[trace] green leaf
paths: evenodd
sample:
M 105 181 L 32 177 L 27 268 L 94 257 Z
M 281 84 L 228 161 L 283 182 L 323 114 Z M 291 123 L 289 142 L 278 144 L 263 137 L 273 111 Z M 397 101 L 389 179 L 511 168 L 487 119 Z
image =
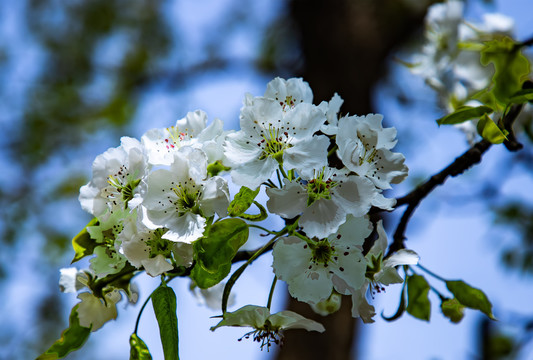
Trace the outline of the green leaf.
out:
M 195 242 L 194 245 L 196 264 L 191 273 L 191 276 L 196 282 L 199 287 L 204 289 L 215 285 L 227 276 L 231 270 L 231 262 L 240 247 L 246 243 L 249 233 L 248 225 L 241 219 L 232 218 L 220 221 L 213 224 L 206 235 Z
M 502 131 L 494 121 L 485 114 L 479 121 L 477 125 L 477 130 L 480 135 L 485 139 L 489 141 L 494 144 L 499 144 L 506 140 L 507 131 L 505 130 Z
M 451 322 L 455 323 L 459 323 L 463 319 L 464 315 L 464 305 L 459 302 L 456 298 L 451 299 L 444 299 L 441 304 L 441 309 L 445 317 L 449 318 Z
M 69 328 L 63 331 L 60 338 L 44 353 L 37 358 L 37 360 L 53 360 L 62 358 L 71 352 L 81 348 L 89 337 L 91 330 L 88 328 L 80 326 L 77 311 L 79 304 L 72 308 L 69 318 Z
M 153 307 L 159 327 L 161 341 L 162 343 L 165 360 L 179 360 L 178 347 L 178 321 L 176 311 L 176 296 L 172 288 L 163 283 L 153 292 L 151 296 Z
M 91 237 L 87 230 L 87 226 L 94 226 L 98 224 L 98 219 L 94 218 L 88 223 L 86 227 L 72 239 L 72 245 L 75 252 L 75 255 L 71 263 L 78 261 L 84 257 L 92 254 L 97 244 Z
M 479 118 L 485 114 L 489 114 L 494 111 L 491 107 L 487 106 L 469 107 L 471 106 L 461 106 L 456 110 L 452 113 L 445 116 L 437 120 L 438 125 L 448 125 L 459 124 L 464 122 L 468 120 Z
M 430 317 L 431 306 L 430 302 L 428 298 L 428 294 L 430 287 L 428 283 L 424 277 L 420 275 L 413 275 L 408 278 L 407 282 L 408 292 L 408 301 L 407 312 L 411 315 L 417 318 L 422 320 L 429 321 Z
M 469 308 L 479 310 L 489 317 L 491 319 L 495 319 L 492 313 L 492 305 L 485 294 L 479 289 L 472 287 L 464 282 L 460 280 L 454 281 L 446 281 L 446 285 L 448 289 L 455 297 L 461 304 Z
M 228 275 L 231 270 L 231 264 L 226 264 L 220 267 L 218 273 L 212 273 L 204 269 L 200 264 L 196 264 L 191 271 L 190 278 L 202 289 L 207 289 L 219 283 Z
M 130 360 L 151 360 L 152 358 L 147 346 L 144 342 L 137 334 L 133 333 L 130 337 Z
M 533 101 L 533 89 L 524 89 L 515 93 L 510 97 L 509 102 L 511 104 L 520 104 L 528 102 Z
M 528 59 L 522 54 L 521 50 L 511 38 L 506 37 L 492 40 L 487 42 L 484 48 L 481 52 L 480 60 L 483 65 L 493 64 L 495 71 L 492 80 L 492 87 L 491 92 L 493 92 L 497 100 L 502 104 L 508 104 L 511 96 L 521 89 L 521 85 L 530 73 L 530 65 Z
M 231 202 L 228 208 L 228 212 L 229 216 L 233 217 L 237 217 L 242 215 L 252 204 L 260 189 L 259 186 L 256 190 L 252 190 L 244 186 L 243 186 L 235 196 Z

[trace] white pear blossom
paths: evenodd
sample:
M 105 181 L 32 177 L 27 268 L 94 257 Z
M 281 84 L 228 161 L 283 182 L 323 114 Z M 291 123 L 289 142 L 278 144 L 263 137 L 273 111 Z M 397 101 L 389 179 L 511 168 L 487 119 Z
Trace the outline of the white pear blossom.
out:
M 367 298 L 367 293 L 370 281 L 366 280 L 363 286 L 352 294 L 352 308 L 351 312 L 353 318 L 361 318 L 364 323 L 371 323 L 375 322 L 373 318 L 376 314 L 374 306 L 369 304 Z
M 312 237 L 323 238 L 336 231 L 340 225 L 346 221 L 347 213 L 359 217 L 365 215 L 370 208 L 377 193 L 376 188 L 370 180 L 364 177 L 353 175 L 347 175 L 347 170 L 337 170 L 333 168 L 325 167 L 319 171 L 315 171 L 314 176 L 305 182 L 283 180 L 285 184 L 282 189 L 270 188 L 265 191 L 269 197 L 267 204 L 269 211 L 277 214 L 287 219 L 293 218 L 301 214 L 299 222 L 308 236 Z
M 328 135 L 336 135 L 338 131 L 338 115 L 341 107 L 344 101 L 336 92 L 329 102 L 323 101 L 319 106 L 326 115 L 326 122 L 321 127 L 322 132 Z
M 403 154 L 390 151 L 396 144 L 396 128 L 382 128 L 382 122 L 383 116 L 379 114 L 369 114 L 365 116 L 350 116 L 344 117 L 339 120 L 339 130 L 336 139 L 338 147 L 337 154 L 347 168 L 360 176 L 368 177 L 379 189 L 391 189 L 391 183 L 399 183 L 405 179 L 408 171 Z
M 428 85 L 437 91 L 441 105 L 449 111 L 452 111 L 465 103 L 471 95 L 489 85 L 492 75 L 493 69 L 481 65 L 479 51 L 462 45 L 470 43 L 481 43 L 497 36 L 512 34 L 514 25 L 513 20 L 501 14 L 484 14 L 482 24 L 467 22 L 463 19 L 464 11 L 464 2 L 457 0 L 449 0 L 445 2 L 432 5 L 428 10 L 426 20 L 425 43 L 421 53 L 414 56 L 412 60 L 413 64 L 412 72 L 423 77 Z
M 382 220 L 379 220 L 376 226 L 378 237 L 366 257 L 368 265 L 365 275 L 366 279 L 364 284 L 359 291 L 352 293 L 352 317 L 360 317 L 366 323 L 371 323 L 375 321 L 371 318 L 375 315 L 375 308 L 369 304 L 366 296 L 368 289 L 373 294 L 385 291 L 385 286 L 396 283 L 402 283 L 403 280 L 397 271 L 395 267 L 399 265 L 414 265 L 418 264 L 419 258 L 418 254 L 412 250 L 402 249 L 396 252 L 383 261 L 388 243 L 386 233 L 383 227 Z
M 80 293 L 78 297 L 81 301 L 78 306 L 77 311 L 80 325 L 87 328 L 91 328 L 91 331 L 95 331 L 102 327 L 108 320 L 116 319 L 117 313 L 116 305 L 121 299 L 121 295 L 119 291 L 115 289 L 105 295 L 105 301 L 102 299 L 95 296 L 91 293 L 87 292 Z
M 191 266 L 193 259 L 193 251 L 192 244 L 171 242 L 170 240 L 163 239 L 162 235 L 166 232 L 162 227 L 154 230 L 150 230 L 135 218 L 131 217 L 125 222 L 123 231 L 119 235 L 117 239 L 121 245 L 121 251 L 131 264 L 137 268 L 143 267 L 149 275 L 154 277 L 171 270 L 176 266 Z
M 148 131 L 141 137 L 141 141 L 146 148 L 149 163 L 155 165 L 170 165 L 173 160 L 173 153 L 184 146 L 191 146 L 202 150 L 207 154 L 209 163 L 223 159 L 223 151 L 222 146 L 225 135 L 222 122 L 218 117 L 207 127 L 207 114 L 201 110 L 187 113 L 186 117 L 177 121 L 175 126 L 163 129 L 161 128 L 155 128 Z
M 86 230 L 96 245 L 93 251 L 94 257 L 90 259 L 90 267 L 97 276 L 104 276 L 110 274 L 117 273 L 123 268 L 127 261 L 123 254 L 118 251 L 121 243 L 117 243 L 117 237 L 123 229 L 123 222 L 128 218 L 135 217 L 135 211 L 131 212 L 127 209 L 118 209 L 111 213 L 105 218 L 94 225 L 87 226 Z
M 314 304 L 329 298 L 333 289 L 342 294 L 351 294 L 361 287 L 365 280 L 365 273 L 367 266 L 366 260 L 362 254 L 362 246 L 366 237 L 370 235 L 372 228 L 369 220 L 365 217 L 356 218 L 350 215 L 345 223 L 339 227 L 338 231 L 325 238 L 318 240 L 309 240 L 305 241 L 299 237 L 290 236 L 279 239 L 273 247 L 273 268 L 277 277 L 288 284 L 289 293 L 298 300 Z
M 277 77 L 267 84 L 267 88 L 263 97 L 275 100 L 286 110 L 295 107 L 298 103 L 307 103 L 312 104 L 313 98 L 313 93 L 308 83 L 301 78 L 291 78 L 286 80 L 279 77 Z
M 415 66 L 411 67 L 412 72 L 423 76 L 427 83 L 434 88 L 438 89 L 445 87 L 445 74 L 450 71 L 450 62 L 457 56 L 458 50 L 457 46 L 459 34 L 459 26 L 463 19 L 464 2 L 457 0 L 451 0 L 441 3 L 435 4 L 429 7 L 425 20 L 426 30 L 425 35 L 427 40 L 422 49 L 422 53 L 415 55 L 412 60 Z
M 139 195 L 138 186 L 142 179 L 148 171 L 148 166 L 142 145 L 139 141 L 133 138 L 126 137 L 122 137 L 120 146 L 116 148 L 111 148 L 102 154 L 96 157 L 92 167 L 93 176 L 91 180 L 88 184 L 81 187 L 79 198 L 82 208 L 101 220 L 114 211 L 129 208 L 135 208 L 141 201 Z
M 207 157 L 203 151 L 189 147 L 183 147 L 180 151 L 174 152 L 172 165 L 167 169 L 159 169 L 149 174 L 146 180 L 146 188 L 143 194 L 143 205 L 146 209 L 146 218 L 142 221 L 147 227 L 153 230 L 163 226 L 169 230 L 163 234 L 161 238 L 179 242 L 190 243 L 202 236 L 206 223 L 206 218 L 212 216 L 216 213 L 220 216 L 226 215 L 229 202 L 229 192 L 226 180 L 218 176 L 207 178 Z
M 401 249 L 384 259 L 386 249 L 388 244 L 387 240 L 387 236 L 381 220 L 377 223 L 377 228 L 378 238 L 366 256 L 369 264 L 366 275 L 370 281 L 370 285 L 378 292 L 383 290 L 383 285 L 389 285 L 395 283 L 402 283 L 403 280 L 398 273 L 395 267 L 399 265 L 414 265 L 418 264 L 419 258 L 418 254 L 412 250 L 406 249 Z
M 224 319 L 210 329 L 213 331 L 222 326 L 244 327 L 251 327 L 255 329 L 242 337 L 247 338 L 252 337 L 254 341 L 261 342 L 261 348 L 266 345 L 268 350 L 272 343 L 281 344 L 283 336 L 281 331 L 291 329 L 303 329 L 310 331 L 324 332 L 325 328 L 320 323 L 306 318 L 292 311 L 282 311 L 277 313 L 271 314 L 269 308 L 252 305 L 247 305 L 233 312 L 226 312 L 223 316 Z
M 255 97 L 247 96 L 240 115 L 240 131 L 228 135 L 224 147 L 228 164 L 233 167 L 231 174 L 234 182 L 239 185 L 255 189 L 263 182 L 269 179 L 273 172 L 281 165 L 289 169 L 296 169 L 301 174 L 309 174 L 311 169 L 320 168 L 327 164 L 327 149 L 329 145 L 329 139 L 323 135 L 314 135 L 325 121 L 325 115 L 320 108 L 311 104 L 312 97 L 300 81 L 296 82 L 299 86 L 293 86 L 290 78 L 285 84 L 281 78 L 274 84 L 269 84 L 266 94 L 269 97 Z

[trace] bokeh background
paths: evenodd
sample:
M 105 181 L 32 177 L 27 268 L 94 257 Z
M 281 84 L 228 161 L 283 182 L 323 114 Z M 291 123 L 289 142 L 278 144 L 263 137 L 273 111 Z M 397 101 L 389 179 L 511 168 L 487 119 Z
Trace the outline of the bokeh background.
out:
M 398 128 L 398 151 L 405 153 L 411 176 L 389 196 L 400 196 L 451 162 L 468 147 L 463 135 L 453 128 L 438 128 L 434 120 L 442 115 L 433 92 L 393 59 L 403 58 L 420 44 L 425 12 L 431 1 L 303 0 L 138 0 L 23 0 L 0 2 L 0 355 L 0 359 L 32 359 L 47 349 L 67 325 L 70 309 L 77 301 L 74 295 L 58 292 L 59 268 L 68 266 L 72 257 L 70 239 L 91 219 L 77 203 L 78 189 L 90 179 L 92 159 L 110 147 L 118 146 L 120 135 L 139 137 L 149 128 L 170 126 L 189 111 L 203 108 L 211 118 L 221 117 L 227 129 L 236 129 L 244 92 L 261 95 L 271 78 L 301 76 L 311 84 L 317 104 L 338 92 L 345 100 L 342 112 L 361 115 L 371 112 L 384 113 L 386 125 Z M 447 279 L 462 279 L 486 292 L 493 303 L 498 322 L 487 322 L 480 314 L 468 310 L 462 324 L 453 325 L 440 314 L 436 295 L 433 300 L 432 317 L 430 324 L 406 316 L 389 324 L 378 315 L 375 324 L 363 325 L 349 316 L 349 299 L 339 314 L 323 321 L 328 331 L 320 336 L 299 332 L 289 333 L 282 351 L 261 352 L 256 343 L 235 340 L 245 333 L 239 329 L 207 330 L 216 323 L 217 312 L 199 304 L 189 291 L 189 281 L 180 278 L 171 284 L 177 292 L 181 358 L 185 359 L 533 359 L 533 220 L 533 150 L 531 129 L 519 136 L 525 147 L 520 153 L 510 154 L 502 147 L 493 147 L 479 166 L 439 188 L 419 207 L 407 231 L 408 245 L 420 254 L 423 265 Z M 92 335 L 85 347 L 67 359 L 127 359 L 129 339 L 140 305 L 119 304 L 119 317 Z M 515 18 L 517 39 L 533 37 L 532 5 L 529 0 L 468 1 L 466 18 L 477 21 L 484 12 L 501 12 Z M 264 304 L 273 275 L 267 255 L 255 263 L 236 287 L 236 308 L 249 303 Z M 155 321 L 149 306 L 142 317 L 140 335 L 147 343 L 155 359 L 163 358 Z M 378 311 L 390 316 L 398 306 L 399 285 L 373 299 Z M 284 287 L 278 285 L 274 310 L 290 307 L 306 313 L 308 309 L 288 299 Z M 137 280 L 142 301 L 159 284 L 157 279 L 141 276 Z M 398 220 L 398 213 L 385 219 L 390 233 Z

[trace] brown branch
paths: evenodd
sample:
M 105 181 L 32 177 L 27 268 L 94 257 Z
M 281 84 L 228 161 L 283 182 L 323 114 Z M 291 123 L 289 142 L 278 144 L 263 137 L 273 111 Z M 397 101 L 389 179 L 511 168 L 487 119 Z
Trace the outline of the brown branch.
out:
M 405 247 L 404 242 L 406 238 L 404 234 L 410 219 L 415 210 L 423 199 L 438 186 L 443 184 L 449 176 L 455 177 L 461 174 L 468 169 L 481 161 L 483 154 L 493 145 L 488 141 L 483 139 L 475 144 L 467 151 L 457 158 L 454 162 L 438 173 L 434 175 L 427 181 L 413 190 L 409 194 L 397 199 L 396 207 L 407 204 L 407 208 L 403 214 L 394 234 L 393 238 L 393 242 L 389 248 L 388 255 L 396 251 Z
M 405 233 L 408 223 L 419 204 L 424 198 L 438 186 L 443 184 L 449 176 L 454 177 L 459 175 L 481 161 L 483 154 L 493 145 L 488 141 L 484 139 L 475 144 L 468 150 L 460 156 L 456 158 L 454 162 L 406 195 L 397 199 L 395 209 L 403 205 L 407 205 L 407 208 L 403 214 L 393 236 L 393 242 L 389 248 L 387 256 L 405 247 L 404 241 L 406 240 Z M 523 146 L 517 140 L 511 127 L 522 109 L 523 105 L 513 105 L 504 117 L 502 121 L 504 127 L 508 132 L 507 138 L 503 143 L 509 151 L 519 151 Z
M 517 118 L 523 107 L 523 103 L 518 105 L 513 105 L 510 109 L 506 115 L 503 120 L 503 124 L 504 128 L 508 132 L 507 137 L 503 144 L 509 151 L 514 152 L 519 150 L 523 148 L 523 145 L 517 141 L 512 126 L 516 118 Z

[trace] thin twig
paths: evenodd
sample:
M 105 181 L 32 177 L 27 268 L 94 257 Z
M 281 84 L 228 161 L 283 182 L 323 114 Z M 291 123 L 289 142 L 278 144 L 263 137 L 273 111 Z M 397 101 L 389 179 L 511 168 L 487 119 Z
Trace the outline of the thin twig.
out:
M 455 177 L 461 174 L 468 169 L 481 161 L 482 155 L 493 145 L 488 141 L 484 139 L 478 142 L 462 155 L 456 158 L 454 162 L 438 173 L 434 175 L 426 182 L 416 188 L 408 194 L 398 199 L 396 207 L 406 204 L 408 205 L 397 227 L 393 237 L 393 242 L 390 247 L 388 255 L 400 249 L 404 248 L 405 233 L 409 220 L 421 201 L 438 186 L 443 184 L 449 176 Z

